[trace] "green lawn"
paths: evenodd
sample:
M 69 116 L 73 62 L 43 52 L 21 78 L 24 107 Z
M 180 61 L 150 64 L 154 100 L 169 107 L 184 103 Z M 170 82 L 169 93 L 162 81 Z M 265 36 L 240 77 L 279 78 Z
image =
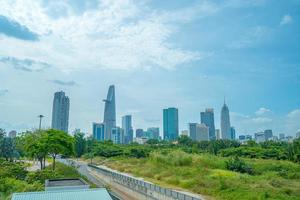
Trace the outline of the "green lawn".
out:
M 136 176 L 144 177 L 146 179 L 163 186 L 175 188 L 180 188 L 204 195 L 211 199 L 226 199 L 230 200 L 235 199 L 256 200 L 265 199 L 300 200 L 300 165 L 287 161 L 255 159 L 244 159 L 245 162 L 252 167 L 254 175 L 244 174 L 227 170 L 225 161 L 229 159 L 209 154 L 188 154 L 181 151 L 172 151 L 174 152 L 164 154 L 157 152 L 152 153 L 149 158 L 140 158 L 142 159 L 123 157 L 115 157 L 107 159 L 98 157 L 93 161 L 99 164 L 104 164 L 114 169 L 124 172 L 130 173 Z

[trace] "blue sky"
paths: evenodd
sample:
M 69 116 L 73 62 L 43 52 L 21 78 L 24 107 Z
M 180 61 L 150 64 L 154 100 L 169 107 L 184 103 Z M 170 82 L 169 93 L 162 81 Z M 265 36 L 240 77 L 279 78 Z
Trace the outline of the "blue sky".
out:
M 283 1 L 267 0 L 235 0 L 221 1 L 183 0 L 169 1 L 151 0 L 139 1 L 123 0 L 33 1 L 9 0 L 0 2 L 0 126 L 8 130 L 16 129 L 20 131 L 37 127 L 38 121 L 37 115 L 42 114 L 46 116 L 44 123 L 45 128 L 50 126 L 53 95 L 55 91 L 64 90 L 71 100 L 70 115 L 70 130 L 80 128 L 86 132 L 91 132 L 91 123 L 103 120 L 103 104 L 100 99 L 105 98 L 110 83 L 116 85 L 118 123 L 123 114 L 133 114 L 134 128 L 146 128 L 152 126 L 162 126 L 162 108 L 174 106 L 179 108 L 180 130 L 187 129 L 188 122 L 200 122 L 200 112 L 207 107 L 214 107 L 216 127 L 220 127 L 220 112 L 224 96 L 229 107 L 232 126 L 236 127 L 238 134 L 249 134 L 269 128 L 274 130 L 275 134 L 282 132 L 293 136 L 300 128 L 300 0 Z

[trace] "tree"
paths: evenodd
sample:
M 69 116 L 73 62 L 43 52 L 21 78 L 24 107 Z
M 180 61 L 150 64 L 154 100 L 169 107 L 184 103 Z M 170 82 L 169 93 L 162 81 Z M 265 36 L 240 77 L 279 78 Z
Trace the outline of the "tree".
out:
M 51 156 L 53 160 L 52 166 L 54 171 L 55 169 L 55 163 L 57 155 L 61 154 L 66 156 L 71 155 L 74 153 L 74 142 L 72 137 L 66 133 L 62 131 L 58 130 L 51 129 L 47 130 L 45 135 L 41 138 L 43 142 L 44 142 L 47 144 L 47 148 L 48 152 Z
M 36 158 L 40 163 L 40 167 L 42 170 L 45 166 L 45 158 L 48 154 L 48 150 L 47 148 L 48 146 L 47 141 L 41 139 L 47 136 L 46 135 L 47 133 L 44 130 L 32 132 L 26 132 L 24 136 L 24 140 L 25 140 L 24 144 L 24 148 L 26 155 L 32 158 Z
M 86 141 L 84 137 L 84 134 L 82 133 L 75 133 L 74 138 L 74 144 L 75 156 L 78 158 L 82 156 L 85 152 L 86 145 Z

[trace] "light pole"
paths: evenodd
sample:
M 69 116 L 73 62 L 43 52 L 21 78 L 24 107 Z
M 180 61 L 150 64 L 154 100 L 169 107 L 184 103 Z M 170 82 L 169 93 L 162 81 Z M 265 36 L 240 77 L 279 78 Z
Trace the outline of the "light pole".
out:
M 42 119 L 44 116 L 43 115 L 39 115 L 38 118 L 40 119 L 39 122 L 39 130 L 41 130 L 41 127 Z

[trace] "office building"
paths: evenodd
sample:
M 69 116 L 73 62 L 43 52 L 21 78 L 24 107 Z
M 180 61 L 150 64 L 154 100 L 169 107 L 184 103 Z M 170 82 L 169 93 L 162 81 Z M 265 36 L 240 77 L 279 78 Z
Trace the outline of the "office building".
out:
M 104 141 L 105 139 L 105 124 L 103 123 L 93 123 L 93 138 L 99 141 Z
M 224 100 L 224 104 L 221 110 L 221 133 L 222 139 L 226 139 L 230 140 L 231 138 L 231 131 L 229 111 L 228 107 L 225 102 Z
M 284 140 L 285 138 L 285 134 L 284 133 L 280 133 L 279 136 L 279 140 Z
M 160 139 L 159 132 L 159 128 L 157 127 L 151 127 L 147 129 L 147 132 L 149 137 L 147 138 L 152 139 Z
M 125 144 L 128 144 L 132 142 L 133 140 L 133 135 L 132 120 L 132 116 L 130 115 L 126 115 L 122 117 L 122 128 L 124 131 L 124 140 Z
M 221 134 L 220 129 L 215 129 L 215 135 L 217 140 L 220 140 L 221 138 Z
M 263 132 L 258 132 L 254 134 L 255 136 L 255 141 L 258 143 L 265 142 L 266 140 L 265 133 Z
M 111 139 L 112 129 L 113 128 L 116 126 L 116 113 L 115 94 L 115 89 L 114 85 L 111 85 L 109 88 L 107 96 L 107 98 L 103 100 L 105 102 L 104 115 L 104 119 L 103 123 L 105 124 L 105 140 L 109 140 Z
M 137 137 L 133 139 L 133 141 L 139 144 L 146 144 L 146 142 L 150 139 L 146 137 Z
M 300 138 L 300 132 L 299 130 L 296 134 L 296 138 Z
M 206 125 L 209 129 L 209 139 L 211 140 L 215 140 L 216 138 L 215 132 L 214 115 L 214 110 L 211 108 L 207 108 L 205 111 L 200 113 L 201 123 Z
M 232 127 L 230 128 L 231 132 L 231 140 L 235 140 L 236 138 L 236 132 L 234 127 Z
M 178 124 L 178 109 L 176 108 L 168 108 L 163 110 L 163 134 L 164 140 L 172 141 L 177 139 L 178 135 L 179 135 Z
M 118 127 L 113 127 L 111 132 L 112 132 L 111 136 L 111 140 L 112 140 L 114 144 L 124 144 L 124 130 L 122 128 Z
M 67 97 L 63 91 L 59 91 L 61 92 L 56 92 L 54 95 L 53 105 L 52 114 L 52 128 L 58 130 L 65 131 L 63 132 L 68 132 L 69 118 L 69 112 L 70 102 L 68 97 Z
M 140 138 L 144 136 L 144 132 L 143 129 L 136 129 L 136 137 Z
M 208 141 L 209 139 L 209 128 L 204 124 L 193 123 L 189 123 L 189 135 L 192 140 L 197 141 Z
M 268 140 L 272 140 L 273 136 L 273 134 L 272 130 L 269 129 L 264 131 L 265 136 L 265 140 L 268 141 Z

